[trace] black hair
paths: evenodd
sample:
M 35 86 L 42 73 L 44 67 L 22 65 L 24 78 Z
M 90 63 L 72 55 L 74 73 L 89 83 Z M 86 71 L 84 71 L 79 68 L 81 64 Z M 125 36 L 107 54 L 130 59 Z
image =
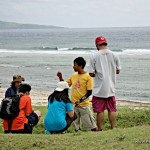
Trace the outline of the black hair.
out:
M 31 86 L 28 84 L 24 84 L 26 83 L 22 84 L 21 84 L 19 88 L 19 92 L 26 93 L 26 92 L 30 92 L 31 90 Z
M 75 62 L 78 66 L 82 66 L 82 68 L 84 68 L 86 64 L 86 62 L 83 57 L 79 57 L 75 59 L 74 60 L 74 64 Z
M 17 90 L 15 86 L 15 82 L 13 82 L 12 81 L 11 86 L 15 93 L 17 93 Z
M 69 97 L 68 90 L 69 89 L 65 89 L 62 91 L 54 91 L 48 98 L 48 102 L 49 100 L 51 104 L 52 102 L 53 104 L 54 98 L 58 101 L 63 101 L 65 103 L 71 102 Z

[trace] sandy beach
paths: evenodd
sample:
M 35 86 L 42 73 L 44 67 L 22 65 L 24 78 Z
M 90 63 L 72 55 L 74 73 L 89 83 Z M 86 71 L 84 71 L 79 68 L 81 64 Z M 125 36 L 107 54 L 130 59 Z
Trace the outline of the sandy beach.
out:
M 35 106 L 47 106 L 47 99 L 50 93 L 48 92 L 44 92 L 40 91 L 42 92 L 32 90 L 30 94 L 30 96 L 32 100 L 32 104 Z M 137 108 L 138 110 L 138 106 L 149 106 L 150 108 L 150 102 L 133 101 L 127 100 L 123 100 L 119 99 L 121 100 L 117 100 L 117 106 L 128 106 L 130 107 L 137 106 L 135 109 Z M 5 94 L 6 88 L 0 88 L 0 103 L 2 99 L 3 99 Z

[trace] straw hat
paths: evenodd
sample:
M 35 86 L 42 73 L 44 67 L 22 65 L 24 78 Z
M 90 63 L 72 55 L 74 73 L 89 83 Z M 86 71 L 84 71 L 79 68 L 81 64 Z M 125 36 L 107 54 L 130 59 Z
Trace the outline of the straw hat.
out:
M 20 75 L 14 75 L 13 77 L 13 81 L 10 83 L 19 82 L 25 81 L 24 77 L 23 77 Z

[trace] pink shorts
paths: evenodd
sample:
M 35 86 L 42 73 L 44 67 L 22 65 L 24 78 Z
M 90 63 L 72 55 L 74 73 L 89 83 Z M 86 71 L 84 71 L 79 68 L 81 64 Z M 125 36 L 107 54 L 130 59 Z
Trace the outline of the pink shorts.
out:
M 93 96 L 92 99 L 92 104 L 94 113 L 95 112 L 104 112 L 105 109 L 106 111 L 106 109 L 111 112 L 116 112 L 116 101 L 115 96 L 110 97 L 106 98 L 101 98 Z

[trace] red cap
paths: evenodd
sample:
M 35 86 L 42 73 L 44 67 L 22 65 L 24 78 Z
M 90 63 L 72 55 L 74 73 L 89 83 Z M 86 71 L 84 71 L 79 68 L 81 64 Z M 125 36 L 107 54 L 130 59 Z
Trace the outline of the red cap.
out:
M 103 43 L 107 43 L 107 41 L 105 37 L 101 36 L 100 36 L 96 38 L 95 43 L 95 44 L 99 44 L 99 45 Z

